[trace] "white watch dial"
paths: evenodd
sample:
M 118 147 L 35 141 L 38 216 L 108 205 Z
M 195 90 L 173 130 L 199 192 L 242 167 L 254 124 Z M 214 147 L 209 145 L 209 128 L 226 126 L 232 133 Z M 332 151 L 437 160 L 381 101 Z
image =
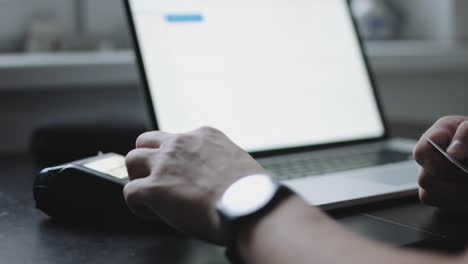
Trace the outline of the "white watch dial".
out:
M 279 188 L 279 184 L 273 180 L 267 175 L 260 174 L 248 176 L 239 180 L 230 186 L 225 192 L 218 204 L 218 209 L 223 212 L 224 215 L 229 218 L 235 218 L 249 215 L 266 206 L 273 198 Z

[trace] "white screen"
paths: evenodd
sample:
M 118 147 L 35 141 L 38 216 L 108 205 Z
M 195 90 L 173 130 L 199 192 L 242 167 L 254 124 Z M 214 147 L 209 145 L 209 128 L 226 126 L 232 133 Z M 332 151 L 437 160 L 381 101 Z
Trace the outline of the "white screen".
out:
M 173 0 L 169 1 L 141 0 L 129 0 L 152 99 L 160 129 L 171 132 L 187 132 L 202 126 L 213 126 L 223 131 L 235 142 L 248 151 L 259 151 L 345 141 L 383 136 L 384 130 L 347 4 L 345 0 Z
M 110 154 L 97 158 L 98 159 L 83 164 L 84 167 L 112 176 L 119 179 L 123 179 L 128 178 L 128 175 L 125 163 L 125 157 L 117 154 Z

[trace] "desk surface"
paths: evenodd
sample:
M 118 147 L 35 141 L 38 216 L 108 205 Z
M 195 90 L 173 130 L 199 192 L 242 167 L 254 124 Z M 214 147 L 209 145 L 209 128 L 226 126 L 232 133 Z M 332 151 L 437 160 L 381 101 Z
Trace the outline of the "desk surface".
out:
M 87 227 L 65 226 L 52 222 L 44 215 L 35 209 L 31 191 L 33 178 L 35 171 L 29 158 L 17 157 L 0 159 L 0 263 L 28 263 L 47 264 L 90 263 L 139 264 L 170 263 L 174 264 L 183 263 L 227 263 L 223 256 L 223 249 L 196 241 L 154 231 L 149 231 L 131 227 L 123 229 L 107 229 Z M 464 247 L 467 232 L 466 219 L 440 217 L 433 208 L 420 205 L 416 197 L 383 203 L 332 213 L 333 217 L 349 229 L 374 239 L 397 245 L 415 246 L 419 247 L 456 250 Z

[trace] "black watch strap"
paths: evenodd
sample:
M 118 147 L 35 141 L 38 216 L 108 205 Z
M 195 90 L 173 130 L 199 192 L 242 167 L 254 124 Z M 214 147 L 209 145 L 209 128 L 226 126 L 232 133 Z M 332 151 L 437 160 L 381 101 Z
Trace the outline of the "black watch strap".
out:
M 231 232 L 231 239 L 225 252 L 226 258 L 233 264 L 243 264 L 245 263 L 240 254 L 238 246 L 239 240 L 239 233 L 242 226 L 247 225 L 252 222 L 257 220 L 266 215 L 272 210 L 277 207 L 278 204 L 283 201 L 288 197 L 294 194 L 292 190 L 287 187 L 281 184 L 278 190 L 275 195 L 268 204 L 268 205 L 253 214 L 241 218 L 232 223 L 230 227 Z

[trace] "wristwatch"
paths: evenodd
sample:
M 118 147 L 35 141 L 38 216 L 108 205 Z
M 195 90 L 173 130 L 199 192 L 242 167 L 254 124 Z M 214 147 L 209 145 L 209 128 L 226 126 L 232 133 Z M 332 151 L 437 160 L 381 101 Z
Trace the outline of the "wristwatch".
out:
M 238 233 L 240 224 L 251 219 L 254 219 L 262 216 L 275 207 L 282 200 L 293 193 L 290 189 L 276 181 L 266 174 L 255 174 L 240 179 L 229 186 L 217 203 L 216 209 L 226 233 L 228 244 L 226 255 L 231 262 L 238 264 L 243 262 L 240 257 L 236 246 Z

